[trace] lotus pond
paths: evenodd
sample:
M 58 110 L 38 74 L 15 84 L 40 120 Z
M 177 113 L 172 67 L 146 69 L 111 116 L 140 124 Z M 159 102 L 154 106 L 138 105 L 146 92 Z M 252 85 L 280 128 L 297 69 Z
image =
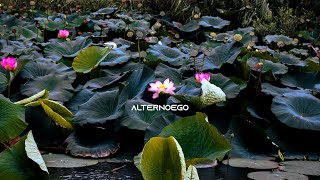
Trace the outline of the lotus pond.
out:
M 183 22 L 171 18 L 163 11 L 150 14 L 135 8 L 107 7 L 94 11 L 81 11 L 62 13 L 35 8 L 35 4 L 31 3 L 29 10 L 18 10 L 11 8 L 0 9 L 0 143 L 0 179 L 144 179 L 148 180 L 211 179 L 318 179 L 320 175 L 320 48 L 320 25 L 316 18 L 310 22 L 314 23 L 314 28 L 293 32 L 291 36 L 272 34 L 264 36 L 255 32 L 254 27 L 235 27 L 230 19 L 203 15 L 199 8 L 195 8 L 191 17 Z

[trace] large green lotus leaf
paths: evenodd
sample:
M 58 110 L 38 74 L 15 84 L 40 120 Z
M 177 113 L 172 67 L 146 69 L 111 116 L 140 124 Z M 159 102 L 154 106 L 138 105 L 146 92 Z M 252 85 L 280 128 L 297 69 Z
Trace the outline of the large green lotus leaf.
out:
M 106 7 L 108 8 L 103 8 L 98 10 L 98 11 L 92 13 L 90 13 L 94 15 L 103 14 L 110 14 L 117 10 L 118 9 L 114 8 Z
M 80 105 L 88 101 L 94 94 L 95 93 L 88 89 L 82 89 L 82 90 L 74 94 L 74 95 L 65 105 L 69 110 L 75 114 L 78 110 Z
M 276 96 L 285 94 L 286 93 L 297 92 L 306 93 L 310 93 L 309 91 L 305 90 L 296 90 L 288 88 L 280 88 L 272 85 L 268 83 L 263 83 L 261 84 L 262 92 L 268 95 Z
M 72 129 L 71 119 L 73 115 L 73 113 L 67 109 L 67 108 L 60 104 L 54 101 L 46 99 L 40 99 L 39 101 L 46 114 L 48 115 L 48 117 L 54 121 L 59 125 L 65 128 Z
M 308 50 L 306 49 L 301 49 L 293 48 L 295 49 L 291 49 L 289 52 L 299 56 L 300 55 L 305 56 L 309 56 Z
M 0 177 L 3 179 L 12 179 L 16 180 L 33 179 L 50 179 L 48 173 L 40 168 L 40 165 L 33 161 L 34 159 L 39 162 L 42 157 L 32 153 L 32 151 L 36 151 L 36 149 L 30 150 L 30 144 L 29 144 L 32 140 L 28 136 L 24 136 L 20 138 L 19 142 L 15 144 L 12 148 L 8 148 L 0 153 Z M 44 168 L 44 164 L 40 163 L 43 168 Z M 29 157 L 27 154 L 26 149 L 28 151 Z M 31 155 L 32 159 L 29 159 Z M 36 144 L 32 144 L 33 146 Z
M 294 93 L 287 93 L 282 96 L 278 96 L 273 99 L 271 111 L 275 114 L 279 121 L 280 121 L 288 126 L 299 129 L 308 129 L 318 131 L 320 131 L 320 100 L 313 96 L 309 94 L 293 92 Z
M 297 72 L 293 74 L 288 74 L 284 75 L 281 79 L 281 83 L 287 86 L 292 87 L 296 87 L 298 88 L 315 90 L 319 91 L 320 89 L 320 74 L 318 73 L 309 73 L 301 72 Z
M 74 158 L 64 154 L 53 154 L 49 153 L 51 154 L 46 154 L 42 156 L 44 160 L 46 163 L 47 167 L 60 168 L 71 168 L 86 167 L 98 164 L 100 162 L 96 159 L 92 159 Z
M 280 60 L 281 63 L 288 65 L 290 65 L 302 67 L 306 66 L 306 65 L 305 61 L 303 61 L 299 58 L 291 54 L 285 52 L 281 52 L 280 54 L 275 52 L 274 54 L 273 52 L 273 57 Z
M 308 66 L 303 69 L 305 73 L 306 72 L 319 72 L 320 70 L 319 62 L 319 58 L 315 57 L 311 58 L 309 58 L 306 60 L 307 64 L 307 65 Z
M 206 27 L 212 27 L 216 29 L 221 29 L 225 26 L 229 25 L 230 23 L 230 21 L 224 20 L 219 17 L 206 16 L 202 16 L 199 20 L 199 25 Z
M 239 34 L 243 37 L 242 38 L 239 42 L 243 44 L 243 47 L 248 47 L 249 43 L 256 42 L 258 41 L 258 38 L 256 36 L 252 36 L 251 37 L 250 32 L 254 32 L 254 28 L 252 27 L 249 27 L 245 28 L 239 28 L 233 31 L 229 31 L 225 34 L 230 36 L 225 36 L 228 37 L 228 42 L 234 42 L 234 36 L 235 34 Z M 219 33 L 216 38 L 217 40 L 222 41 L 226 41 L 226 39 L 222 36 Z
M 81 25 L 83 22 L 87 17 L 85 16 L 81 16 L 74 14 L 72 15 L 68 15 L 66 19 L 68 22 L 68 26 L 71 27 L 77 27 L 81 26 Z
M 27 124 L 25 121 L 25 111 L 24 107 L 17 105 L 13 104 L 10 100 L 6 98 L 2 95 L 0 95 L 0 115 L 1 113 L 0 120 L 0 142 L 5 142 L 9 140 L 13 139 L 19 135 L 27 128 Z
M 34 25 L 30 25 L 28 26 L 20 26 L 14 27 L 11 29 L 16 29 L 18 34 L 17 37 L 22 40 L 28 40 L 35 39 L 41 41 L 43 41 L 42 34 L 42 32 Z
M 66 143 L 68 144 L 66 151 L 70 153 L 70 154 L 74 156 L 85 157 L 100 158 L 107 157 L 111 155 L 116 153 L 120 147 L 120 143 L 110 134 L 110 130 L 104 128 L 98 127 L 88 127 L 85 126 L 81 127 L 77 127 L 73 133 L 66 139 Z
M 226 153 L 231 150 L 231 146 L 227 140 L 220 134 L 216 128 L 205 120 L 207 116 L 202 113 L 198 113 L 193 116 L 186 117 L 169 125 L 163 129 L 159 136 L 166 137 L 172 136 L 175 137 L 181 146 L 188 164 L 195 164 L 206 161 L 214 161 L 217 159 L 222 160 Z
M 15 104 L 19 105 L 23 105 L 27 106 L 27 105 L 36 101 L 39 99 L 44 99 L 48 98 L 49 94 L 50 93 L 46 90 L 44 90 L 36 94 L 31 96 L 32 97 L 26 98 L 25 99 L 15 102 Z
M 92 41 L 90 39 L 86 38 L 79 38 L 73 41 L 57 42 L 51 43 L 45 47 L 44 52 L 45 56 L 54 60 L 59 60 L 63 57 L 74 57 L 83 49 L 91 45 Z
M 27 137 L 25 141 L 25 148 L 27 156 L 32 160 L 37 163 L 42 170 L 48 173 L 49 173 L 46 165 L 39 151 L 36 143 L 33 136 L 32 132 L 30 131 L 27 136 Z
M 168 113 L 162 110 L 161 111 L 153 110 L 148 110 L 146 106 L 148 105 L 151 106 L 152 104 L 139 99 L 140 100 L 131 100 L 127 101 L 125 105 L 125 109 L 126 115 L 120 119 L 121 126 L 125 126 L 131 129 L 135 129 L 145 131 L 148 126 L 155 120 L 161 116 L 167 114 L 169 114 Z M 143 111 L 143 105 L 145 109 Z
M 0 92 L 4 91 L 7 87 L 7 82 L 8 80 L 6 76 L 4 76 L 6 75 L 0 72 Z
M 178 22 L 173 22 L 173 25 L 181 31 L 184 32 L 192 32 L 198 29 L 200 28 L 198 27 L 200 27 L 198 22 L 195 20 L 191 20 L 191 21 L 186 24 L 185 24 L 181 26 L 180 27 Z
M 273 169 L 277 169 L 279 166 L 277 162 L 266 160 L 247 159 L 244 158 L 232 158 L 223 161 L 223 164 L 228 165 L 233 167 L 242 168 L 259 169 L 264 170 L 268 169 L 272 170 Z
M 34 79 L 38 77 L 45 76 L 47 75 L 56 73 L 60 75 L 67 75 L 69 79 L 74 80 L 76 79 L 76 73 L 71 69 L 73 68 L 68 67 L 62 63 L 44 62 L 35 62 L 31 61 L 25 65 L 20 74 L 22 78 L 29 78 Z
M 149 29 L 150 25 L 151 24 L 147 21 L 143 20 L 135 20 L 135 21 L 129 24 L 128 27 L 128 28 L 132 30 L 136 30 L 138 29 L 142 31 L 147 31 Z
M 114 49 L 113 48 L 110 52 L 103 60 L 100 64 L 100 66 L 114 66 L 120 64 L 126 63 L 131 57 L 131 56 L 127 51 L 126 53 L 126 48 L 129 46 L 122 46 L 122 47 Z
M 182 84 L 182 74 L 179 69 L 172 68 L 166 65 L 161 63 L 162 64 L 159 64 L 155 70 L 155 75 L 158 80 L 163 81 L 168 78 L 173 82 L 175 86 L 181 86 Z
M 181 60 L 190 57 L 186 54 L 185 54 L 182 52 L 177 48 L 171 48 L 165 45 L 156 44 L 156 45 L 149 46 L 151 47 L 146 51 L 148 52 L 155 56 L 158 59 L 169 62 L 169 63 L 176 64 L 182 63 Z
M 79 111 L 75 114 L 74 121 L 75 123 L 80 125 L 89 124 L 102 124 L 106 123 L 106 121 L 114 120 L 122 116 L 122 111 L 123 101 L 122 103 L 119 96 L 119 92 L 120 91 L 117 90 L 113 91 L 109 91 L 101 93 L 96 93 L 90 100 L 83 104 L 79 107 Z
M 187 170 L 186 174 L 184 178 L 184 180 L 200 180 L 200 178 L 199 178 L 197 170 L 194 166 L 190 165 Z
M 263 65 L 261 71 L 263 73 L 265 73 L 271 71 L 273 75 L 284 74 L 288 72 L 288 67 L 284 65 L 279 63 L 275 63 L 269 60 L 260 59 L 255 57 L 251 57 L 253 58 L 248 59 L 247 63 L 250 68 L 255 71 L 260 71 L 254 67 L 258 63 L 263 63 Z
M 19 19 L 12 15 L 6 14 L 2 14 L 0 17 L 0 24 L 1 26 L 5 25 L 10 29 L 15 26 L 25 26 L 31 24 L 27 22 Z
M 103 87 L 111 85 L 120 80 L 127 74 L 125 73 L 121 74 L 123 75 L 118 74 L 110 75 L 108 75 L 104 77 L 96 78 L 86 82 L 86 85 L 85 83 L 84 88 L 87 88 L 93 90 L 103 88 Z
M 118 65 L 113 67 L 109 67 L 108 69 L 104 69 L 101 71 L 103 71 L 108 74 L 120 74 L 125 73 L 136 70 L 142 69 L 144 66 L 144 64 L 140 63 L 139 63 L 130 62 L 126 63 L 122 65 Z
M 232 150 L 230 151 L 229 156 L 234 157 L 245 158 L 264 159 L 269 156 L 273 156 L 277 152 L 277 148 L 268 137 L 260 126 L 253 121 L 254 119 L 249 116 L 236 115 L 236 116 L 231 117 L 231 120 L 228 131 L 226 132 L 225 137 L 230 140 L 232 146 Z M 259 144 L 259 146 L 256 145 Z
M 110 50 L 108 47 L 107 49 L 107 47 L 101 50 L 100 50 L 98 46 L 92 46 L 82 50 L 74 59 L 72 65 L 73 69 L 77 72 L 83 73 L 87 73 L 98 66 L 100 62 L 104 60 L 105 57 L 109 54 Z
M 285 162 L 281 162 L 280 165 L 281 165 L 279 169 L 283 171 L 289 172 L 296 173 L 313 176 L 320 176 L 320 162 L 316 161 L 289 161 Z
M 61 20 L 59 21 L 48 21 L 47 25 L 45 20 L 42 21 L 40 21 L 40 23 L 42 26 L 42 28 L 44 28 L 50 31 L 54 31 L 58 30 L 65 29 L 65 22 Z
M 20 90 L 22 94 L 27 96 L 29 97 L 45 89 L 49 91 L 49 99 L 64 102 L 66 102 L 71 99 L 72 95 L 73 95 L 74 89 L 72 85 L 73 80 L 71 80 L 67 77 L 69 76 L 63 75 L 50 74 L 45 76 L 35 78 L 35 79 L 28 82 L 26 84 L 22 85 Z
M 225 63 L 228 63 L 233 64 L 233 62 L 234 62 L 241 51 L 241 46 L 235 45 L 235 43 L 227 43 L 229 44 L 224 44 L 213 49 L 208 56 L 205 56 L 204 61 L 205 59 L 204 66 L 204 70 L 214 69 L 219 68 Z
M 176 93 L 173 97 L 178 100 L 182 103 L 188 104 L 193 106 L 193 108 L 200 110 L 206 107 L 207 106 L 203 104 L 200 97 L 201 95 L 201 90 L 200 86 L 199 86 L 194 83 L 187 83 L 187 84 L 181 87 Z
M 140 168 L 143 178 L 147 180 L 164 180 L 162 179 L 169 180 L 182 180 L 186 173 L 186 166 L 184 157 L 183 152 L 179 144 L 174 137 L 171 136 L 167 138 L 157 137 L 151 138 L 145 145 L 143 149 L 142 154 Z
M 153 120 L 152 122 L 147 128 L 145 132 L 144 141 L 146 143 L 148 142 L 150 138 L 158 136 L 161 132 L 163 128 L 167 126 L 180 119 L 182 119 L 174 114 L 165 114 L 167 115 L 163 115 L 158 118 Z
M 290 38 L 286 36 L 282 35 L 268 35 L 264 38 L 268 43 L 277 42 L 275 43 L 282 42 L 287 45 L 292 44 L 293 42 L 292 38 Z
M 292 173 L 279 171 L 259 171 L 255 172 L 252 172 L 247 175 L 247 176 L 249 179 L 258 180 L 277 180 L 281 179 L 302 180 L 306 180 L 310 179 L 306 176 L 301 174 L 296 173 Z
M 126 85 L 121 93 L 123 96 L 123 98 L 128 97 L 126 98 L 132 99 L 136 97 L 140 97 L 145 90 L 148 85 L 154 78 L 154 71 L 148 67 L 144 66 L 142 69 L 136 70 L 130 75 L 127 81 L 128 84 Z
M 211 77 L 210 80 L 211 83 L 221 88 L 226 95 L 226 96 L 228 99 L 237 97 L 237 96 L 240 92 L 240 86 L 235 83 L 227 77 L 219 73 L 220 74 L 210 74 Z

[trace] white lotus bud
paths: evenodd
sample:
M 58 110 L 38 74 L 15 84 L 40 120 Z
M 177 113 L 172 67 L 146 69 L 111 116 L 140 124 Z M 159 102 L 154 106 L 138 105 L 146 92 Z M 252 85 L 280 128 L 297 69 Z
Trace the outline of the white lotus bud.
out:
M 221 88 L 216 86 L 217 85 L 212 84 L 205 79 L 204 79 L 200 82 L 202 83 L 201 90 L 202 88 L 202 93 L 201 97 L 200 97 L 203 104 L 208 106 L 213 104 L 226 101 L 226 95 L 222 90 Z
M 111 49 L 113 49 L 117 48 L 117 44 L 113 42 L 107 42 L 105 43 L 103 44 Z

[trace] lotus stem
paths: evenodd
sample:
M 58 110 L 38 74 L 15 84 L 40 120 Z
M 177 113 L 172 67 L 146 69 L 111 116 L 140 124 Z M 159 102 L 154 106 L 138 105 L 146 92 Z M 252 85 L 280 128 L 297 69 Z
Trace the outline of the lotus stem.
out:
M 140 39 L 138 39 L 138 48 L 139 58 L 139 62 L 141 62 L 141 59 L 140 50 L 141 52 L 140 47 Z

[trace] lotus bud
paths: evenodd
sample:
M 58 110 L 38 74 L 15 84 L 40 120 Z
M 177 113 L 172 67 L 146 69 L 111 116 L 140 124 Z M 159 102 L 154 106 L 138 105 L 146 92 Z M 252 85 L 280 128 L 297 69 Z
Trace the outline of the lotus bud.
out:
M 284 46 L 285 44 L 281 41 L 277 42 L 278 49 L 279 48 L 285 47 Z
M 30 6 L 35 6 L 36 2 L 35 4 L 35 1 L 30 1 Z
M 105 45 L 111 49 L 113 49 L 117 48 L 117 44 L 113 42 L 107 42 L 103 44 Z
M 155 31 L 159 29 L 162 25 L 158 20 L 151 28 L 151 29 Z
M 202 94 L 200 98 L 203 104 L 208 106 L 213 104 L 226 101 L 226 95 L 222 90 L 221 88 L 216 86 L 217 85 L 212 84 L 205 79 L 202 79 L 201 84 L 202 82 L 201 90 L 202 88 Z
M 235 34 L 234 36 L 234 40 L 238 42 L 242 40 L 242 35 L 240 34 Z
M 6 57 L 8 58 L 3 58 L 1 62 L 0 63 L 1 66 L 8 71 L 14 71 L 17 67 L 17 61 L 16 59 L 11 57 Z
M 260 63 L 256 63 L 254 67 L 255 70 L 260 71 L 262 70 L 263 64 L 262 62 L 258 62 Z
M 214 38 L 218 35 L 214 32 L 211 32 L 210 35 L 213 39 Z

